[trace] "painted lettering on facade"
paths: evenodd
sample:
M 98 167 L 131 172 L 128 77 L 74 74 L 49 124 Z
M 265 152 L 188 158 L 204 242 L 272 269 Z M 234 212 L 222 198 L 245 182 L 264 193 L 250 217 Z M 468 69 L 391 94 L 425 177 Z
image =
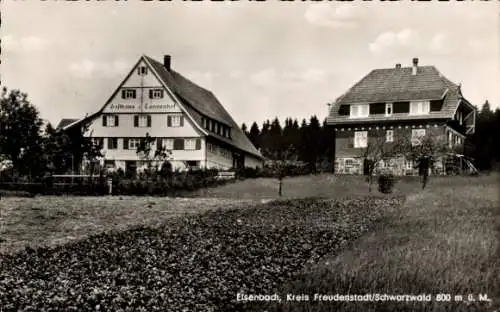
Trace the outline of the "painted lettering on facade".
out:
M 145 103 L 144 106 L 144 110 L 150 111 L 157 110 L 165 110 L 170 109 L 175 105 L 171 104 L 155 104 Z
M 127 110 L 132 110 L 136 109 L 136 105 L 134 104 L 126 104 L 119 103 L 115 104 L 110 104 L 109 109 L 114 111 Z

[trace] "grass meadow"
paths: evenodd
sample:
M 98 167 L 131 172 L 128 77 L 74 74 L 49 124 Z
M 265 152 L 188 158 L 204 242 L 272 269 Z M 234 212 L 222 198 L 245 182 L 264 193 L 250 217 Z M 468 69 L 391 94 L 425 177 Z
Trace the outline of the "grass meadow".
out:
M 476 177 L 432 177 L 426 189 L 422 190 L 419 179 L 415 177 L 403 177 L 397 182 L 394 193 L 405 196 L 404 205 L 389 207 L 372 230 L 349 244 L 339 253 L 327 255 L 314 265 L 309 265 L 292 279 L 284 283 L 280 289 L 283 294 L 307 294 L 312 299 L 314 294 L 348 294 L 361 295 L 372 293 L 393 295 L 430 294 L 434 298 L 429 302 L 392 302 L 344 303 L 308 301 L 257 305 L 255 310 L 282 311 L 493 311 L 500 308 L 500 255 L 498 243 L 500 239 L 500 174 Z M 27 246 L 56 245 L 84 238 L 89 235 L 111 230 L 123 230 L 138 225 L 154 227 L 176 217 L 219 209 L 242 209 L 278 198 L 278 182 L 273 179 L 249 179 L 219 187 L 197 191 L 191 198 L 133 197 L 64 197 L 4 198 L 0 199 L 0 253 L 13 253 Z M 286 199 L 311 197 L 332 198 L 361 197 L 368 195 L 368 186 L 363 177 L 322 175 L 285 178 L 283 192 Z M 435 297 L 439 294 L 451 295 L 450 302 L 438 302 Z M 370 196 L 387 196 L 377 192 L 375 185 Z M 488 301 L 479 301 L 479 294 L 488 296 Z
M 393 294 L 432 294 L 432 302 L 418 303 L 385 302 L 373 303 L 347 303 L 337 304 L 316 302 L 307 304 L 287 303 L 275 308 L 281 311 L 494 311 L 499 308 L 500 291 L 500 254 L 499 250 L 500 232 L 499 177 L 494 175 L 483 177 L 445 177 L 435 178 L 425 190 L 416 189 L 408 194 L 404 205 L 399 209 L 389 212 L 375 230 L 358 240 L 339 255 L 322 259 L 318 265 L 306 271 L 295 281 L 288 284 L 283 291 L 295 294 Z M 443 303 L 436 300 L 438 294 L 451 295 L 451 302 L 443 295 Z M 486 295 L 490 301 L 479 301 L 479 294 Z M 469 301 L 469 294 L 473 296 Z

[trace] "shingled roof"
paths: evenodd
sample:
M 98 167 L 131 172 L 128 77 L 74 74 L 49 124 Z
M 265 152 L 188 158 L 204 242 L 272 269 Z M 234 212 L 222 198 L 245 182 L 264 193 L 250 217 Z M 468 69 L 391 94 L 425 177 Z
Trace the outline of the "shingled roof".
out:
M 433 66 L 418 66 L 416 75 L 412 75 L 412 67 L 401 67 L 371 70 L 371 72 L 349 89 L 344 95 L 340 96 L 330 108 L 330 113 L 326 121 L 330 124 L 357 123 L 371 121 L 406 120 L 419 119 L 451 119 L 461 99 L 471 106 L 461 95 L 460 87 L 446 78 Z M 347 116 L 339 114 L 340 105 L 378 103 L 389 102 L 400 102 L 420 100 L 443 100 L 443 105 L 441 111 L 431 111 L 427 116 L 411 116 L 407 114 L 398 114 L 394 113 L 389 117 L 382 115 L 375 115 L 364 118 L 351 119 Z
M 205 116 L 214 119 L 231 127 L 231 139 L 209 132 L 208 135 L 220 141 L 222 141 L 248 153 L 262 158 L 263 157 L 250 141 L 237 124 L 211 91 L 205 89 L 191 81 L 172 69 L 167 70 L 163 63 L 157 61 L 145 55 L 146 61 L 153 67 L 155 71 L 169 88 L 181 101 L 183 106 L 193 118 L 199 127 L 203 128 L 202 119 Z
M 167 69 L 163 64 L 148 56 L 143 56 L 140 58 L 150 65 L 158 77 L 169 90 L 172 91 L 176 98 L 180 101 L 182 106 L 197 124 L 199 128 L 204 129 L 202 121 L 202 117 L 208 117 L 231 127 L 231 140 L 226 137 L 207 131 L 209 136 L 231 145 L 243 151 L 258 157 L 262 159 L 263 157 L 236 123 L 211 91 L 204 89 L 172 69 Z M 103 111 L 105 104 L 100 110 L 87 118 L 93 118 Z M 78 123 L 74 121 L 71 126 Z

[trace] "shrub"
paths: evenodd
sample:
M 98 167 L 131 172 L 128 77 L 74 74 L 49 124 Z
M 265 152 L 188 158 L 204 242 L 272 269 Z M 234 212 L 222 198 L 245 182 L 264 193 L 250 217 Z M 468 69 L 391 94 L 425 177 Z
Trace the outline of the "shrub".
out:
M 383 174 L 379 176 L 378 183 L 378 189 L 380 192 L 385 194 L 392 193 L 394 185 L 395 185 L 395 179 L 394 175 L 389 173 L 390 174 Z

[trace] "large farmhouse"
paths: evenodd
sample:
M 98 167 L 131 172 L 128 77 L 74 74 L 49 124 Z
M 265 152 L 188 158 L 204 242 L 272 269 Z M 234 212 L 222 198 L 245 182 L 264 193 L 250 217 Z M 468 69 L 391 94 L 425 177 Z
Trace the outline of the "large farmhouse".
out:
M 103 158 L 100 163 L 109 168 L 120 168 L 126 171 L 134 170 L 145 165 L 137 151 L 138 143 L 148 135 L 154 139 L 153 150 L 160 144 L 170 152 L 169 160 L 173 168 L 182 170 L 190 168 L 210 168 L 225 169 L 244 167 L 262 167 L 263 158 L 218 100 L 213 93 L 195 84 L 171 68 L 171 57 L 165 54 L 163 64 L 147 56 L 141 57 L 106 103 L 94 113 L 82 119 L 63 119 L 58 126 L 59 129 L 68 130 L 78 128 L 84 123 L 89 125 L 86 134 L 102 147 Z
M 335 132 L 335 172 L 341 174 L 361 174 L 366 171 L 366 160 L 360 156 L 370 141 L 376 138 L 384 137 L 388 145 L 397 137 L 407 138 L 413 144 L 418 144 L 420 138 L 426 135 L 442 138 L 450 148 L 462 144 L 467 135 L 474 132 L 476 108 L 463 97 L 460 86 L 447 79 L 433 66 L 418 66 L 418 58 L 414 58 L 412 66 L 404 67 L 397 63 L 394 68 L 376 69 L 372 71 L 336 100 L 330 107 L 327 123 L 333 127 Z M 412 175 L 418 173 L 411 159 L 399 158 L 378 164 L 385 167 L 389 163 L 393 172 L 402 175 Z M 443 159 L 437 165 L 438 169 L 443 169 Z

